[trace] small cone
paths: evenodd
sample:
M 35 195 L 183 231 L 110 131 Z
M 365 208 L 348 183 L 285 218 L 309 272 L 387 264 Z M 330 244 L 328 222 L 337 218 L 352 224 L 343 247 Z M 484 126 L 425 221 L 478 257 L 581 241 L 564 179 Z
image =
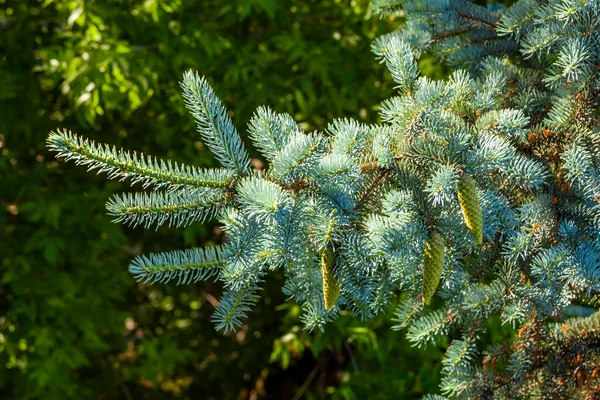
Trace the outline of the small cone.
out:
M 469 175 L 462 175 L 458 183 L 457 188 L 458 199 L 461 207 L 467 228 L 469 229 L 474 238 L 477 245 L 482 245 L 482 214 L 480 205 L 474 180 Z
M 329 310 L 333 307 L 340 293 L 340 288 L 335 277 L 333 269 L 335 263 L 335 259 L 333 249 L 329 247 L 322 250 L 321 257 L 323 295 L 324 297 L 325 308 Z
M 443 238 L 437 231 L 431 231 L 424 247 L 424 256 L 423 295 L 424 304 L 429 304 L 429 303 L 435 292 L 440 280 L 442 274 L 445 254 L 445 243 Z

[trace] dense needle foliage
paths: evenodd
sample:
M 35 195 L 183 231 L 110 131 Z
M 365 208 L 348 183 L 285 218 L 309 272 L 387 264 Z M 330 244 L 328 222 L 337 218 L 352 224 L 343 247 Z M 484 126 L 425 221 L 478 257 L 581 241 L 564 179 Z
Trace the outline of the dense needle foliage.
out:
M 577 393 L 591 395 L 597 390 L 597 317 L 590 318 L 578 330 L 570 320 L 554 333 L 539 321 L 563 318 L 574 304 L 594 302 L 600 287 L 600 248 L 597 243 L 598 177 L 595 155 L 598 141 L 597 104 L 600 25 L 600 8 L 596 2 L 521 1 L 506 9 L 499 5 L 479 6 L 469 2 L 375 2 L 374 7 L 381 14 L 394 13 L 402 6 L 409 16 L 406 28 L 375 40 L 372 50 L 390 71 L 400 93 L 381 106 L 382 125 L 367 125 L 348 119 L 333 120 L 325 132 L 303 133 L 290 116 L 259 107 L 248 126 L 249 136 L 270 166 L 265 170 L 251 167 L 247 150 L 222 105 L 205 78 L 187 71 L 181 84 L 186 102 L 204 141 L 224 169 L 200 170 L 96 144 L 62 130 L 49 135 L 48 145 L 62 157 L 109 173 L 109 177 L 139 181 L 157 190 L 109 201 L 109 211 L 123 222 L 180 225 L 217 217 L 228 235 L 227 243 L 203 250 L 157 253 L 135 259 L 129 269 L 143 281 L 193 282 L 217 275 L 226 285 L 213 319 L 221 331 L 236 330 L 259 298 L 260 285 L 268 271 L 283 268 L 286 278 L 283 292 L 303 305 L 302 319 L 308 329 L 322 328 L 344 308 L 365 320 L 385 310 L 399 290 L 410 294 L 394 312 L 400 327 L 408 327 L 408 339 L 420 346 L 453 332 L 462 332 L 446 351 L 442 389 L 446 395 L 504 397 Z M 489 317 L 495 315 L 520 330 L 514 346 L 478 348 Z M 416 57 L 430 50 L 458 69 L 445 81 L 435 81 L 419 76 Z M 578 376 L 557 365 L 566 361 L 552 352 L 576 352 Z M 430 311 L 426 307 L 440 282 L 443 307 Z
M 383 15 L 406 12 L 406 28 L 373 41 L 373 53 L 388 67 L 399 93 L 381 105 L 381 124 L 368 125 L 351 119 L 334 119 L 324 132 L 305 133 L 290 116 L 259 107 L 248 125 L 248 135 L 269 165 L 264 169 L 250 163 L 250 155 L 224 107 L 205 78 L 187 71 L 181 83 L 184 97 L 204 142 L 223 169 L 202 170 L 92 143 L 61 129 L 50 134 L 48 144 L 59 156 L 107 173 L 113 178 L 141 181 L 155 191 L 112 198 L 108 210 L 120 220 L 136 225 L 180 225 L 217 218 L 228 237 L 225 243 L 200 250 L 156 253 L 134 259 L 129 269 L 141 280 L 192 282 L 217 276 L 225 288 L 213 318 L 218 329 L 227 332 L 238 329 L 261 295 L 261 285 L 271 271 L 282 270 L 286 277 L 283 292 L 303 306 L 302 320 L 308 329 L 323 329 L 345 309 L 364 320 L 390 311 L 411 342 L 420 347 L 447 335 L 452 338 L 443 363 L 442 393 L 451 397 L 514 398 L 561 396 L 593 398 L 600 388 L 598 365 L 600 332 L 597 310 L 600 277 L 598 145 L 600 141 L 597 98 L 600 85 L 600 5 L 594 1 L 519 1 L 507 9 L 498 3 L 480 7 L 470 1 L 375 1 L 372 8 Z M 455 69 L 448 79 L 435 81 L 420 75 L 416 59 L 429 51 Z M 485 346 L 488 323 L 495 318 L 518 331 L 513 341 Z M 390 310 L 400 292 L 405 300 Z M 585 314 L 583 319 L 567 319 L 575 314 Z
M 88 137 L 206 167 L 216 165 L 194 131 L 194 121 L 187 117 L 176 80 L 187 68 L 197 68 L 211 76 L 240 129 L 261 103 L 292 114 L 301 126 L 313 129 L 335 115 L 359 115 L 367 121 L 376 121 L 375 105 L 391 91 L 392 79 L 386 79 L 383 66 L 375 68 L 368 53 L 370 40 L 402 23 L 370 17 L 367 0 L 356 1 L 352 7 L 333 1 L 258 2 L 253 0 L 215 1 L 162 1 L 0 0 L 0 399 L 171 398 L 180 397 L 225 399 L 257 395 L 290 398 L 307 382 L 305 396 L 339 386 L 339 374 L 344 374 L 345 392 L 359 394 L 378 384 L 373 373 L 407 354 L 414 354 L 395 332 L 387 332 L 382 319 L 366 328 L 345 317 L 323 334 L 310 335 L 298 327 L 297 308 L 290 304 L 274 310 L 272 305 L 283 302 L 280 277 L 274 275 L 264 286 L 272 289 L 257 310 L 263 316 L 250 321 L 240 334 L 224 337 L 209 324 L 222 285 L 212 281 L 190 287 L 136 284 L 124 267 L 135 254 L 219 243 L 223 235 L 211 225 L 194 224 L 183 228 L 146 231 L 117 225 L 104 215 L 104 201 L 121 186 L 55 161 L 45 147 L 46 132 L 58 126 L 85 131 Z M 417 393 L 436 386 L 437 377 L 425 371 L 394 376 L 393 392 Z M 348 341 L 355 351 L 361 378 L 354 374 L 346 350 Z M 430 354 L 421 365 L 431 365 L 440 355 Z M 313 381 L 306 380 L 316 364 L 321 366 Z M 397 371 L 410 371 L 404 364 L 395 363 Z

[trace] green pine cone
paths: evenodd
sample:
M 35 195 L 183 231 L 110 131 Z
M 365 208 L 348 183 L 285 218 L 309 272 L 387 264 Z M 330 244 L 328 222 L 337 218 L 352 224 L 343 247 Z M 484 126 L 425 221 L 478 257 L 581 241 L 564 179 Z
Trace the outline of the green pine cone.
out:
M 457 186 L 457 191 L 459 203 L 461 207 L 467 227 L 473 236 L 477 245 L 481 245 L 483 240 L 482 233 L 482 214 L 480 205 L 474 180 L 469 175 L 462 175 Z
M 333 268 L 335 263 L 335 259 L 333 249 L 328 247 L 323 249 L 321 255 L 321 261 L 323 285 L 323 292 L 325 307 L 328 311 L 333 307 L 340 293 L 340 288 L 334 274 Z
M 443 238 L 437 231 L 431 231 L 424 247 L 423 280 L 423 299 L 425 304 L 429 304 L 429 303 L 435 292 L 440 280 L 442 274 L 445 254 L 445 243 Z

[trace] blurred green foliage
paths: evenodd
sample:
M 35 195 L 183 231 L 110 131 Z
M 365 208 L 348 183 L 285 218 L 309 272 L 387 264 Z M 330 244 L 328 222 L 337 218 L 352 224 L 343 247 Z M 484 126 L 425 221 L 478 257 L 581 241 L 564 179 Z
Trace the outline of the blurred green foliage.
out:
M 267 296 L 238 335 L 222 337 L 208 321 L 221 290 L 219 283 L 182 287 L 137 285 L 125 268 L 134 254 L 195 246 L 222 240 L 220 230 L 196 224 L 182 231 L 162 228 L 156 232 L 124 228 L 110 222 L 103 209 L 106 199 L 120 188 L 119 183 L 91 177 L 84 170 L 57 163 L 45 149 L 45 136 L 59 125 L 103 142 L 203 166 L 212 166 L 215 160 L 201 144 L 190 117 L 185 112 L 177 83 L 185 69 L 195 68 L 208 77 L 242 132 L 256 106 L 267 104 L 279 112 L 289 112 L 308 130 L 323 128 L 329 118 L 351 116 L 375 122 L 377 105 L 394 91 L 382 67 L 373 60 L 369 50 L 370 40 L 397 27 L 400 21 L 383 21 L 370 17 L 367 0 L 342 1 L 208 0 L 134 1 L 120 0 L 0 0 L 0 398 L 14 399 L 265 398 L 409 398 L 437 390 L 440 351 L 434 347 L 426 352 L 410 348 L 400 333 L 389 330 L 390 321 L 376 320 L 367 326 L 347 315 L 324 333 L 302 331 L 296 306 L 286 303 L 278 282 L 267 282 Z M 438 64 L 425 58 L 426 74 L 444 76 Z

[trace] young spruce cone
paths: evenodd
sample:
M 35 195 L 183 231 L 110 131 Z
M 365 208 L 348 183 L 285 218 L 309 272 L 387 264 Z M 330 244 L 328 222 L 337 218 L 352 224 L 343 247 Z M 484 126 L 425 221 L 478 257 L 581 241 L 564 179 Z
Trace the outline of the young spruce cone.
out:
M 424 251 L 424 261 L 423 265 L 424 269 L 423 284 L 423 302 L 428 305 L 435 292 L 440 280 L 442 274 L 445 254 L 445 243 L 443 237 L 437 232 L 432 230 L 425 244 Z
M 474 180 L 469 175 L 462 175 L 458 183 L 457 188 L 458 199 L 462 210 L 467 228 L 469 229 L 474 238 L 477 245 L 482 245 L 482 213 L 478 198 L 477 191 Z
M 340 293 L 340 288 L 334 274 L 333 268 L 335 264 L 335 259 L 333 250 L 331 247 L 327 247 L 321 251 L 321 261 L 323 285 L 323 292 L 325 307 L 328 311 L 333 307 Z

